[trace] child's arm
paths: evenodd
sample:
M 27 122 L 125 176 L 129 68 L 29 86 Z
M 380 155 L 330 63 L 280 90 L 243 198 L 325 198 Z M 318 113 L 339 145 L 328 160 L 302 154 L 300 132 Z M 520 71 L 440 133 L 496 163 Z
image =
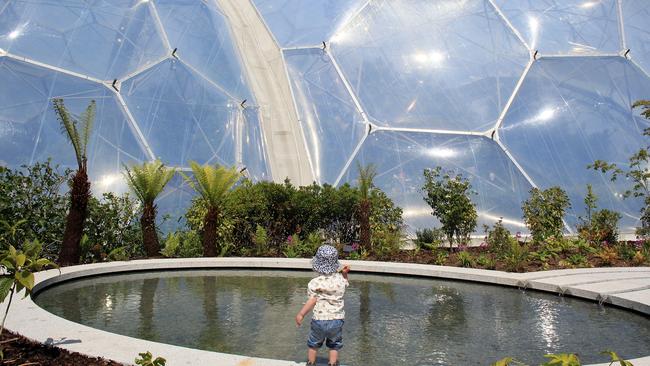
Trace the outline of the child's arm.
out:
M 308 301 L 305 303 L 299 312 L 296 316 L 295 319 L 297 326 L 301 325 L 305 315 L 311 311 L 315 305 L 317 301 L 317 297 L 309 297 Z
M 347 280 L 348 280 L 348 274 L 350 270 L 350 266 L 349 265 L 345 265 L 341 271 L 343 277 Z

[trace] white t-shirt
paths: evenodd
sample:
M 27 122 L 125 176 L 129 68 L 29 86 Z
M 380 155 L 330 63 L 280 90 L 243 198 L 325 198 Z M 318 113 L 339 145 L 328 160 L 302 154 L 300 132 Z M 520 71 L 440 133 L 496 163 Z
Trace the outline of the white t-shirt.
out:
M 341 273 L 335 273 L 328 275 L 321 275 L 311 280 L 308 285 L 308 296 L 318 298 L 313 310 L 312 320 L 326 320 L 345 319 L 344 302 L 343 297 L 347 286 L 349 285 L 348 281 L 343 277 Z

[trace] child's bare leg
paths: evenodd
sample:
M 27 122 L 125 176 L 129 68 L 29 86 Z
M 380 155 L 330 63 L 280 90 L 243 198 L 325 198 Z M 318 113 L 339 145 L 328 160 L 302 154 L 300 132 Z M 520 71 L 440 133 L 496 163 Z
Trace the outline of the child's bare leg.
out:
M 336 363 L 338 359 L 338 351 L 336 350 L 330 349 L 329 352 L 329 363 L 332 364 L 336 364 Z
M 316 362 L 317 350 L 318 349 L 310 348 L 308 350 L 308 362 L 310 363 L 314 363 Z

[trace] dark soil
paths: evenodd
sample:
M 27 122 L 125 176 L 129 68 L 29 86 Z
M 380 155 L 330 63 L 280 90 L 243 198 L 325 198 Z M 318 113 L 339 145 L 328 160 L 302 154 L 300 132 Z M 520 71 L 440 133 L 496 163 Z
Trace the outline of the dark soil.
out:
M 49 345 L 45 345 L 31 341 L 26 338 L 6 330 L 5 330 L 0 338 L 0 345 L 4 354 L 4 359 L 0 361 L 0 365 L 23 366 L 76 366 L 80 365 L 87 366 L 123 366 L 123 364 L 101 358 L 88 357 L 78 353 L 72 352 Z

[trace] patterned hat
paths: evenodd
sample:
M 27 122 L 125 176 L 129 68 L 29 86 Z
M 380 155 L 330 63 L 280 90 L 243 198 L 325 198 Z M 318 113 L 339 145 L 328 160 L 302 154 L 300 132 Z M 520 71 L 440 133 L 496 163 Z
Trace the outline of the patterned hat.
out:
M 315 255 L 312 260 L 312 268 L 317 272 L 323 274 L 331 274 L 337 272 L 340 266 L 338 259 L 338 252 L 336 248 L 330 245 L 321 245 L 318 249 Z

